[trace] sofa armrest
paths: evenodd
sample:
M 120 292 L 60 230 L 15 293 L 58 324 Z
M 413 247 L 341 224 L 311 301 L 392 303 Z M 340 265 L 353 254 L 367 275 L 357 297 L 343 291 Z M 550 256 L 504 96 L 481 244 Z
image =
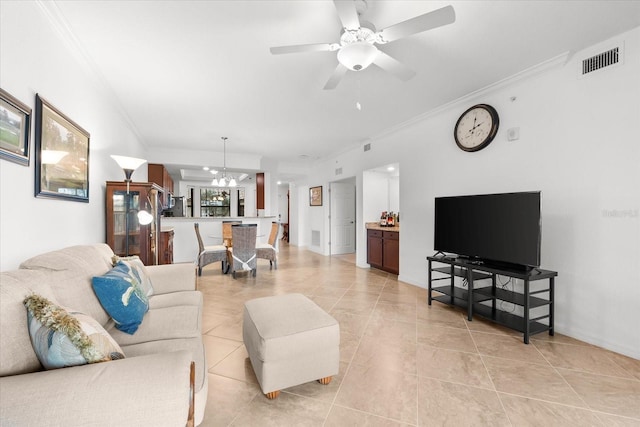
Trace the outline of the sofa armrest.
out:
M 162 294 L 180 291 L 191 291 L 196 289 L 196 266 L 192 263 L 181 263 L 177 264 L 171 264 L 148 266 L 146 268 L 150 277 L 155 294 Z
M 0 378 L 0 418 L 3 424 L 25 426 L 65 426 L 74 425 L 111 426 L 185 426 L 189 415 L 191 398 L 190 394 L 191 356 L 187 351 L 182 351 L 127 358 L 121 360 L 39 372 Z

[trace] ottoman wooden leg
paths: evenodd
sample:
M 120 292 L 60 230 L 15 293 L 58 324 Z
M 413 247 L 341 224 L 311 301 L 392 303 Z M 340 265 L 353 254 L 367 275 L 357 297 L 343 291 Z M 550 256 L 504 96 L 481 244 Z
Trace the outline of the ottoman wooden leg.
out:
M 277 391 L 273 391 L 265 394 L 265 396 L 269 399 L 274 399 L 278 397 L 280 393 L 280 392 L 278 389 Z
M 332 376 L 328 376 L 330 377 L 325 377 L 318 380 L 318 382 L 324 385 L 328 385 L 331 381 L 332 380 Z

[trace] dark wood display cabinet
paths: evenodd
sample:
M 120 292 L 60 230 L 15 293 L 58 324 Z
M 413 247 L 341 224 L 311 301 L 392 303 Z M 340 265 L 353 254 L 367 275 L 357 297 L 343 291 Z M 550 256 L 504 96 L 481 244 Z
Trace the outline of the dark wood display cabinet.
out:
M 116 182 L 108 181 L 106 185 L 106 237 L 107 243 L 112 249 L 116 255 L 123 256 L 138 255 L 145 265 L 157 265 L 159 261 L 159 236 L 162 206 L 159 199 L 162 189 L 154 183 L 131 182 L 127 188 L 127 183 L 120 181 Z M 139 223 L 138 214 L 143 209 L 154 217 L 150 224 L 143 225 Z
M 527 271 L 493 266 L 455 257 L 428 257 L 428 302 L 430 306 L 433 300 L 467 309 L 467 317 L 470 321 L 477 315 L 518 331 L 524 334 L 524 343 L 528 344 L 531 335 L 545 331 L 554 336 L 554 282 L 558 272 L 536 268 Z M 498 276 L 521 280 L 523 284 L 522 292 L 504 289 L 498 282 Z M 457 287 L 455 277 L 462 278 L 462 284 Z M 548 286 L 544 287 L 544 282 L 534 283 L 548 279 Z M 434 286 L 435 282 L 445 283 L 441 286 Z M 506 302 L 509 310 L 503 308 Z
M 374 229 L 367 229 L 367 241 L 368 245 L 367 256 L 367 261 L 371 267 L 377 268 L 395 274 L 399 274 L 399 231 L 386 231 Z

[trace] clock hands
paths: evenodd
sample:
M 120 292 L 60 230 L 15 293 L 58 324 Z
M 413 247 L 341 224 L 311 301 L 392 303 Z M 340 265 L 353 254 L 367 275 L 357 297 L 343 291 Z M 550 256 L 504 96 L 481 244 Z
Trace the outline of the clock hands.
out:
M 474 124 L 472 128 L 468 130 L 470 131 L 468 132 L 474 133 L 475 129 L 481 126 L 484 122 L 481 122 L 476 124 L 476 120 L 474 117 Z

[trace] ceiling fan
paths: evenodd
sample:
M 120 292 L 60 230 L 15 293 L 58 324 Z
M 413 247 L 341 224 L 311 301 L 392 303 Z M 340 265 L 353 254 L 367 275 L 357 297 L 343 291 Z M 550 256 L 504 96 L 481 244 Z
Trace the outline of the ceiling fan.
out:
M 366 8 L 366 0 L 333 0 L 340 20 L 343 26 L 339 43 L 324 43 L 271 47 L 270 50 L 273 55 L 304 52 L 331 51 L 337 51 L 338 65 L 325 85 L 323 89 L 334 89 L 339 83 L 348 70 L 355 71 L 363 70 L 373 63 L 384 70 L 404 81 L 408 80 L 414 76 L 415 72 L 392 57 L 378 49 L 375 45 L 380 45 L 455 22 L 455 13 L 452 6 L 447 6 L 415 17 L 393 25 L 379 31 L 370 23 L 364 21 L 360 21 L 359 16 Z

